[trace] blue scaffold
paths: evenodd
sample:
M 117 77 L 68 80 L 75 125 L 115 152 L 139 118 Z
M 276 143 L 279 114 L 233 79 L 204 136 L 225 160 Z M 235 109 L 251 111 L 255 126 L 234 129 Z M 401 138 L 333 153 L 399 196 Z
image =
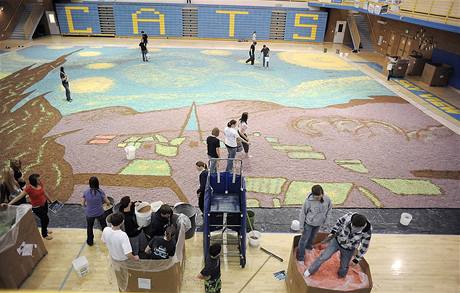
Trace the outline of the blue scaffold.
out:
M 221 242 L 224 253 L 228 256 L 238 256 L 240 259 L 240 266 L 244 269 L 246 262 L 246 225 L 247 217 L 246 204 L 246 190 L 244 178 L 242 175 L 242 160 L 238 159 L 211 159 L 208 166 L 215 166 L 226 161 L 233 160 L 233 172 L 219 172 L 218 167 L 211 168 L 208 174 L 204 200 L 203 242 L 204 256 L 206 256 L 211 242 Z M 229 236 L 227 239 L 225 233 L 237 233 L 237 240 L 232 241 Z M 222 237 L 212 237 L 212 233 L 217 231 L 221 232 Z M 237 247 L 237 251 L 230 248 Z

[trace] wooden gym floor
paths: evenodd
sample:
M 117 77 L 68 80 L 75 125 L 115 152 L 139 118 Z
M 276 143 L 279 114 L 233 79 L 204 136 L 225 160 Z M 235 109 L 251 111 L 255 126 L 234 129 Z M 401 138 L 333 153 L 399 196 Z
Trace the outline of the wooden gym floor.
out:
M 365 256 L 370 265 L 374 284 L 373 292 L 393 293 L 402 292 L 431 292 L 453 293 L 460 292 L 460 236 L 414 235 L 402 235 L 374 234 L 368 254 Z M 49 253 L 39 264 L 33 273 L 22 286 L 22 290 L 104 291 L 117 292 L 116 280 L 112 278 L 108 268 L 107 248 L 100 241 L 100 231 L 96 231 L 94 247 L 90 247 L 85 244 L 86 231 L 82 229 L 54 229 L 53 240 L 44 242 Z M 276 280 L 273 276 L 274 272 L 287 269 L 291 244 L 294 234 L 286 234 L 264 233 L 261 242 L 262 246 L 283 258 L 283 263 L 271 257 L 243 291 L 240 291 L 246 283 L 257 271 L 269 256 L 257 248 L 247 247 L 247 266 L 242 270 L 236 258 L 222 259 L 222 270 L 223 292 L 252 292 L 276 293 L 287 292 L 285 282 Z M 202 233 L 197 233 L 194 237 L 186 242 L 186 264 L 182 292 L 187 293 L 204 292 L 202 282 L 195 278 L 202 266 Z M 82 255 L 86 256 L 90 265 L 90 273 L 81 279 L 72 269 L 72 259 Z

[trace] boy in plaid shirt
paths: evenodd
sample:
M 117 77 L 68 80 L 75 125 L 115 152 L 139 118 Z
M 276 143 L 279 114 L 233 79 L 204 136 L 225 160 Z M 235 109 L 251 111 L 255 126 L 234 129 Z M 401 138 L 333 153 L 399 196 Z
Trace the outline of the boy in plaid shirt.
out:
M 359 247 L 359 249 L 353 260 L 353 265 L 357 265 L 367 251 L 371 237 L 371 225 L 364 216 L 356 213 L 347 213 L 347 214 L 338 219 L 331 232 L 325 240 L 330 242 L 327 247 L 308 269 L 304 272 L 304 276 L 307 277 L 315 273 L 325 261 L 327 261 L 335 252 L 340 251 L 340 267 L 337 275 L 341 278 L 345 277 L 348 271 L 350 261 L 354 254 L 355 250 Z

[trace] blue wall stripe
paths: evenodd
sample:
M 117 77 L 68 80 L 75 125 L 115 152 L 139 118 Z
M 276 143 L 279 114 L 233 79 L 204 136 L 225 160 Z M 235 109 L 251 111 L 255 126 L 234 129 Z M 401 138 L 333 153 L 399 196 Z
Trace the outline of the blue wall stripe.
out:
M 284 39 L 288 40 L 312 42 L 323 42 L 327 20 L 327 12 L 310 11 L 307 9 L 246 6 L 200 5 L 192 6 L 198 9 L 198 37 L 209 38 L 249 39 L 253 31 L 257 31 L 257 38 L 268 40 L 270 33 L 271 17 L 272 11 L 287 11 L 285 35 Z M 100 4 L 113 6 L 115 22 L 116 35 L 123 36 L 131 36 L 140 35 L 140 31 L 145 30 L 150 36 L 165 36 L 178 37 L 182 36 L 182 8 L 189 7 L 184 4 L 118 3 L 101 1 Z M 72 3 L 68 1 L 63 1 L 56 4 L 57 15 L 62 34 L 83 34 L 69 29 L 69 21 L 66 14 L 65 7 L 87 7 L 89 11 L 75 10 L 71 11 L 74 30 L 84 30 L 91 27 L 92 32 L 87 34 L 101 34 L 97 6 L 99 2 L 86 2 Z M 234 35 L 230 37 L 230 13 L 239 13 L 234 15 Z M 138 31 L 136 32 L 133 26 L 133 14 L 137 14 L 138 24 Z M 298 25 L 295 25 L 296 14 L 309 14 L 309 17 L 300 17 Z M 160 30 L 160 17 L 164 17 L 164 31 Z M 315 38 L 308 40 L 303 37 L 310 36 L 316 30 Z M 316 21 L 311 15 L 317 16 Z M 227 13 L 216 13 L 219 11 Z

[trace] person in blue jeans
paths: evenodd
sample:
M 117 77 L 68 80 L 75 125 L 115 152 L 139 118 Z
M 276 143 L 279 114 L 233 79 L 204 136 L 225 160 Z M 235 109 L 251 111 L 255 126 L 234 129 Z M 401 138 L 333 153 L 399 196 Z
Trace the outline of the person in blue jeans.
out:
M 302 235 L 298 245 L 297 256 L 297 260 L 303 262 L 305 255 L 305 249 L 312 250 L 312 243 L 319 229 L 325 222 L 329 213 L 332 208 L 332 204 L 330 199 L 324 192 L 320 184 L 312 186 L 311 192 L 306 198 L 300 213 L 300 219 L 299 221 L 303 228 Z
M 98 178 L 94 176 L 89 179 L 89 187 L 84 193 L 82 199 L 82 204 L 85 208 L 85 212 L 87 223 L 87 238 L 86 242 L 91 247 L 94 243 L 94 238 L 93 229 L 96 218 L 97 219 L 102 230 L 107 226 L 105 221 L 104 214 L 103 203 L 110 204 L 109 200 L 103 191 L 99 187 L 99 183 Z
M 317 272 L 321 265 L 331 257 L 335 252 L 340 251 L 340 266 L 338 272 L 339 278 L 344 278 L 347 274 L 349 267 L 350 261 L 353 257 L 352 265 L 357 265 L 367 251 L 370 243 L 372 231 L 371 225 L 363 215 L 356 213 L 348 213 L 337 220 L 337 221 L 331 232 L 326 239 L 329 243 L 326 249 L 321 254 L 304 273 L 304 277 L 307 277 Z M 356 248 L 358 251 L 353 259 Z
M 238 144 L 237 140 L 239 139 L 249 145 L 250 144 L 248 140 L 240 136 L 237 129 L 237 121 L 232 119 L 232 120 L 227 123 L 227 126 L 224 131 L 225 136 L 225 140 L 224 140 L 228 153 L 228 158 L 227 163 L 226 172 L 233 172 L 233 160 L 236 156 Z

